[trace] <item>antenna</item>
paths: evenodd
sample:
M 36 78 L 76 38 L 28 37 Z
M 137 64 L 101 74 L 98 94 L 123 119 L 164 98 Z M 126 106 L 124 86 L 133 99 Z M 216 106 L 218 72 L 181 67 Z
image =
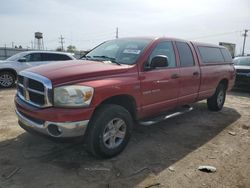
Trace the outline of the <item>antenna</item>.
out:
M 119 38 L 119 31 L 117 26 L 116 31 L 116 39 Z

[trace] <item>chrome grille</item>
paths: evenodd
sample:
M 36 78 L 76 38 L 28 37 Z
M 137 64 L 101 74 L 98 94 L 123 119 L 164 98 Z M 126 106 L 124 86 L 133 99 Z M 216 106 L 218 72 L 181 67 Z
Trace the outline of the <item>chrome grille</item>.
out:
M 43 76 L 27 71 L 21 71 L 18 76 L 17 89 L 17 93 L 19 98 L 32 105 L 40 108 L 47 107 L 52 105 L 52 86 L 51 81 L 47 78 Z
M 250 69 L 236 69 L 236 72 L 239 73 L 250 73 Z

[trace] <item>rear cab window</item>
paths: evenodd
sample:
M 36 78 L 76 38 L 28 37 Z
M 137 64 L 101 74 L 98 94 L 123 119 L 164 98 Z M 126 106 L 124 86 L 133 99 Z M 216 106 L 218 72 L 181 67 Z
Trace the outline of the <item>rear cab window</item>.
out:
M 232 57 L 230 53 L 227 49 L 221 48 L 223 49 L 220 49 L 225 61 L 228 62 L 232 62 Z

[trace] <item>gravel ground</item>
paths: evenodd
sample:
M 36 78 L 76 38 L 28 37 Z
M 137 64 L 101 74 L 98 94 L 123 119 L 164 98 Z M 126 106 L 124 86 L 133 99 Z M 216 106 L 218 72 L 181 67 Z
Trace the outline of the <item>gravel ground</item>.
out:
M 211 112 L 207 110 L 205 101 L 195 103 L 193 111 L 181 116 L 170 119 L 150 127 L 136 126 L 131 141 L 123 153 L 116 157 L 108 160 L 97 160 L 84 151 L 82 145 L 78 140 L 65 143 L 54 142 L 42 137 L 31 135 L 20 128 L 17 123 L 17 119 L 15 115 L 13 101 L 15 89 L 0 90 L 0 188 L 22 188 L 59 187 L 63 188 L 74 187 L 106 188 L 129 187 L 188 187 L 219 187 L 232 188 L 236 187 L 245 188 L 250 187 L 250 92 L 235 91 L 228 93 L 225 106 L 221 112 Z M 215 173 L 202 172 L 197 169 L 200 165 L 212 165 L 218 169 Z

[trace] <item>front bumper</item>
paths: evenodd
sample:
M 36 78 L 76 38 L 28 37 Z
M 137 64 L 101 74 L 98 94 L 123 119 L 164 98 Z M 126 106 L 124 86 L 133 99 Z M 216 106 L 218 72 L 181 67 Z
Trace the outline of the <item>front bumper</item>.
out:
M 60 122 L 42 121 L 38 121 L 34 119 L 28 117 L 20 112 L 16 109 L 16 113 L 18 117 L 19 123 L 21 126 L 25 126 L 27 128 L 41 133 L 49 136 L 56 137 L 60 137 L 64 138 L 69 137 L 74 137 L 83 136 L 87 128 L 87 127 L 89 120 L 80 121 L 74 122 Z
M 235 83 L 235 87 L 240 87 L 248 89 L 250 89 L 250 76 L 241 75 L 237 75 L 236 78 Z
M 85 134 L 89 121 L 92 116 L 95 107 L 71 109 L 50 107 L 48 108 L 40 108 L 34 107 L 26 103 L 16 96 L 15 99 L 16 113 L 18 117 L 20 126 L 24 129 L 37 132 L 54 137 L 77 137 L 82 136 Z

